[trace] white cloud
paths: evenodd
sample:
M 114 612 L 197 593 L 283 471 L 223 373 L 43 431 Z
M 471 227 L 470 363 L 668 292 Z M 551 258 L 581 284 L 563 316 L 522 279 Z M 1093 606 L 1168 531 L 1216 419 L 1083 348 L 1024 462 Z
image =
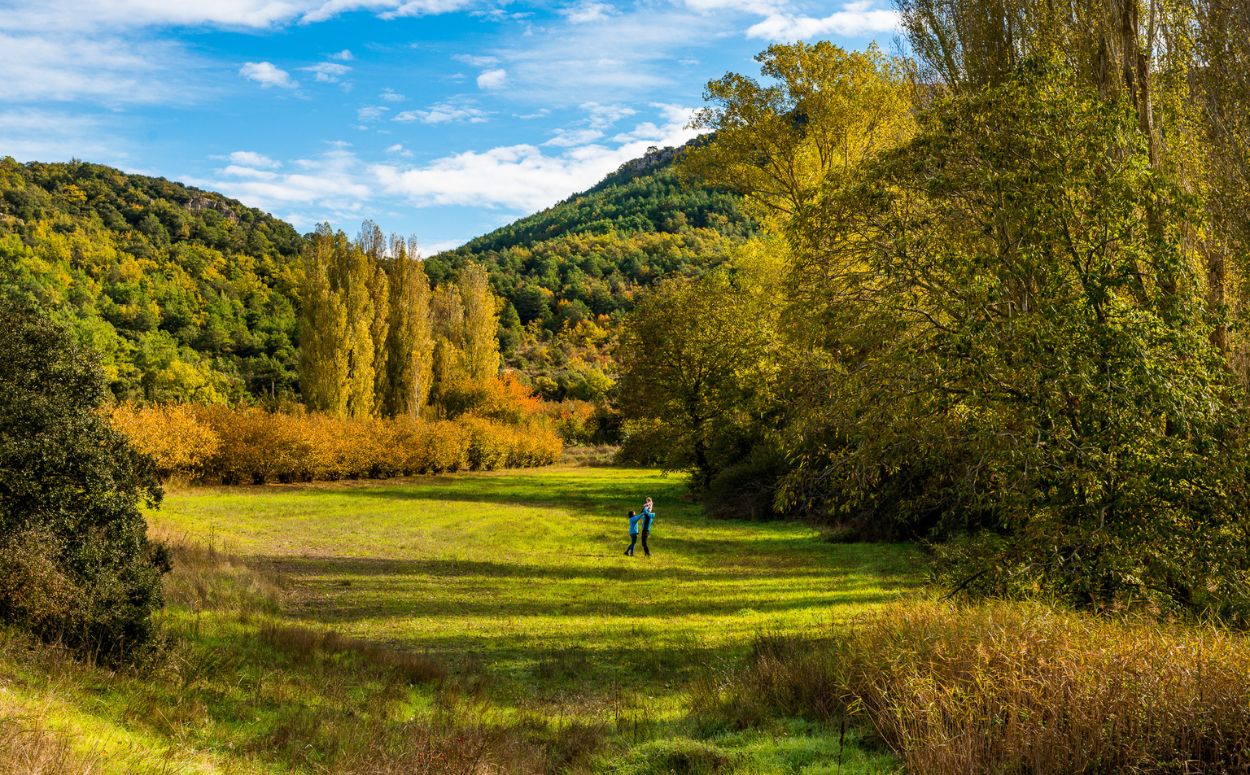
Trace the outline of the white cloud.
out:
M 16 7 L 0 7 L 0 29 L 33 31 L 98 29 L 104 27 L 115 29 L 136 29 L 145 27 L 172 26 L 264 29 L 294 22 L 309 23 L 325 21 L 341 14 L 358 10 L 371 11 L 384 18 L 442 14 L 468 9 L 475 5 L 475 0 L 214 0 L 210 2 L 203 0 L 57 0 L 57 2 L 32 2 Z
M 694 136 L 686 126 L 691 110 L 674 106 L 661 106 L 665 123 L 640 125 L 625 141 L 614 147 L 595 144 L 570 147 L 556 155 L 548 155 L 539 147 L 526 144 L 498 147 L 481 152 L 469 151 L 444 157 L 425 165 L 405 167 L 394 164 L 376 164 L 370 167 L 370 173 L 388 194 L 406 197 L 418 205 L 500 206 L 531 212 L 545 207 L 593 184 L 628 160 L 641 156 L 651 146 L 679 145 Z
M 419 121 L 423 123 L 432 125 L 448 123 L 483 123 L 489 120 L 489 114 L 471 105 L 462 105 L 450 103 L 438 103 L 425 110 L 410 110 L 399 113 L 391 120 L 399 122 L 408 122 Z
M 330 62 L 324 62 L 314 65 L 302 68 L 301 69 L 305 71 L 314 73 L 316 81 L 326 83 L 337 83 L 345 76 L 351 72 L 351 68 L 341 64 Z
M 195 68 L 192 61 L 177 45 L 156 41 L 136 41 L 129 38 L 82 36 L 71 41 L 41 34 L 15 36 L 0 31 L 0 101 L 36 101 L 47 100 L 73 102 L 89 100 L 111 105 L 191 101 L 201 90 L 185 84 L 185 74 Z
M 784 10 L 785 4 L 784 0 L 684 0 L 684 5 L 692 10 L 702 13 L 712 13 L 730 11 L 748 13 L 763 16 L 767 16 L 780 13 Z
M 499 68 L 483 71 L 478 76 L 476 80 L 478 87 L 485 90 L 492 90 L 501 88 L 507 83 L 507 69 Z
M 358 109 L 357 114 L 358 120 L 362 122 L 368 122 L 377 120 L 383 117 L 384 114 L 389 111 L 389 108 L 382 106 L 374 106 L 364 106 Z
M 601 138 L 604 134 L 596 129 L 560 129 L 555 130 L 555 136 L 542 144 L 546 146 L 567 147 L 585 145 Z
M 478 68 L 486 68 L 499 63 L 499 59 L 493 56 L 483 55 L 458 54 L 452 56 L 452 60 Z
M 843 5 L 842 10 L 822 18 L 775 13 L 747 29 L 748 37 L 777 41 L 792 41 L 823 37 L 831 34 L 843 36 L 857 36 L 874 33 L 889 32 L 899 29 L 900 20 L 897 10 L 876 7 L 874 0 L 861 0 Z
M 9 155 L 20 161 L 67 161 L 74 158 L 106 163 L 118 164 L 129 158 L 121 141 L 114 137 L 109 125 L 115 117 L 102 118 L 40 109 L 7 108 L 0 112 L 0 154 Z
M 572 24 L 581 24 L 602 21 L 614 15 L 614 10 L 612 6 L 595 0 L 585 0 L 579 4 L 561 9 L 560 13 Z
M 288 89 L 295 89 L 298 85 L 287 72 L 266 61 L 261 62 L 247 62 L 239 70 L 240 75 L 257 82 L 264 88 L 276 87 Z
M 235 151 L 228 156 L 231 164 L 255 168 L 274 169 L 280 167 L 281 163 L 259 153 L 248 151 Z
M 586 110 L 588 114 L 587 123 L 592 127 L 598 129 L 604 129 L 636 113 L 634 109 L 622 105 L 602 104 L 595 102 L 586 102 L 581 105 L 582 109 Z
M 265 211 L 284 213 L 286 219 L 303 228 L 326 219 L 343 224 L 358 220 L 378 211 L 380 204 L 400 200 L 416 206 L 460 206 L 505 208 L 512 211 L 533 212 L 589 187 L 627 161 L 643 155 L 650 146 L 681 145 L 694 134 L 685 127 L 692 109 L 673 105 L 656 105 L 658 121 L 640 123 L 612 145 L 600 141 L 582 145 L 558 146 L 553 152 L 527 143 L 447 155 L 426 163 L 412 163 L 413 153 L 399 143 L 386 147 L 387 160 L 368 163 L 342 142 L 330 143 L 331 149 L 319 155 L 298 159 L 278 168 L 272 160 L 252 152 L 236 152 L 214 180 L 189 182 L 219 191 Z
M 330 55 L 330 58 L 340 61 L 351 61 L 355 58 L 349 49 L 345 49 L 337 53 Z
M 402 94 L 388 88 L 383 90 L 380 94 L 380 98 L 389 102 L 401 102 L 406 100 L 406 97 Z
M 289 165 L 294 171 L 280 173 L 231 164 L 220 171 L 220 178 L 208 183 L 211 187 L 250 205 L 271 212 L 288 211 L 293 207 L 314 207 L 316 212 L 311 219 L 299 219 L 310 222 L 333 215 L 341 221 L 359 217 L 372 194 L 372 190 L 354 153 L 346 149 L 336 148 L 316 157 L 296 160 Z

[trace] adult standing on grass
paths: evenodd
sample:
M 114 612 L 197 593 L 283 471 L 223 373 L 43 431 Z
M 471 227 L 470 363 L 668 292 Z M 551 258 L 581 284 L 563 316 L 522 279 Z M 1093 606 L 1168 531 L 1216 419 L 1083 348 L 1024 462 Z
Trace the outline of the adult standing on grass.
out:
M 647 497 L 644 503 L 642 513 L 642 522 L 640 535 L 645 557 L 650 555 L 648 540 L 655 515 L 653 511 L 653 503 L 652 498 Z
M 630 534 L 630 543 L 625 552 L 626 556 L 634 556 L 634 551 L 639 535 L 639 522 L 643 520 L 643 515 L 637 514 L 631 509 L 627 515 L 629 520 Z

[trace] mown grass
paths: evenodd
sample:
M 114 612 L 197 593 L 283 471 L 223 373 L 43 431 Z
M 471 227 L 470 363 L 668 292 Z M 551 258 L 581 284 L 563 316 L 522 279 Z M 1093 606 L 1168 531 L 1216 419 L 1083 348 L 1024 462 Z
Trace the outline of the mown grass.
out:
M 904 547 L 830 544 L 803 526 L 715 521 L 682 498 L 684 482 L 644 469 L 556 468 L 535 471 L 432 477 L 382 483 L 191 489 L 173 492 L 151 520 L 154 532 L 179 546 L 164 621 L 171 643 L 152 665 L 117 674 L 32 657 L 20 637 L 5 634 L 0 659 L 16 707 L 46 709 L 49 729 L 72 730 L 76 755 L 97 756 L 99 770 L 386 772 L 564 771 L 659 772 L 881 772 L 897 765 L 891 756 L 851 741 L 843 748 L 836 726 L 792 719 L 744 728 L 710 726 L 688 716 L 690 689 L 715 668 L 738 662 L 759 634 L 795 635 L 836 625 L 898 598 L 912 585 L 915 554 Z M 626 512 L 649 494 L 658 502 L 652 557 L 625 558 Z M 113 767 L 122 748 L 132 764 Z

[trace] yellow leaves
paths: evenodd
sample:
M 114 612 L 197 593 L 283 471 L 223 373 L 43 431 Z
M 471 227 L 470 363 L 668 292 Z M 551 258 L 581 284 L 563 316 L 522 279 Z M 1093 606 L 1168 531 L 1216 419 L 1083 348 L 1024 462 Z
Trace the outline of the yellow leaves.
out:
M 140 450 L 152 456 L 161 475 L 231 483 L 286 482 L 388 476 L 447 471 L 547 465 L 558 460 L 563 448 L 560 438 L 551 428 L 533 421 L 512 425 L 480 417 L 430 422 L 407 417 L 389 420 L 336 418 L 325 414 L 269 412 L 261 409 L 183 404 L 139 408 L 128 404 L 113 409 L 110 422 Z

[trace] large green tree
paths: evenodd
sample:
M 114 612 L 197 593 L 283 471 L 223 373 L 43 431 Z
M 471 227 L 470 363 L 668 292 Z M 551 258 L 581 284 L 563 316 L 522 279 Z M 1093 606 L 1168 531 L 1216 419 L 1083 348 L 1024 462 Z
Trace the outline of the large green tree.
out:
M 113 662 L 128 658 L 151 639 L 154 629 L 150 616 L 161 604 L 161 574 L 169 568 L 164 552 L 149 542 L 141 506 L 157 504 L 161 494 L 151 460 L 132 449 L 99 413 L 108 391 L 95 357 L 74 344 L 64 329 L 11 301 L 0 299 L 0 619 L 27 627 L 46 639 L 60 641 L 87 655 Z

